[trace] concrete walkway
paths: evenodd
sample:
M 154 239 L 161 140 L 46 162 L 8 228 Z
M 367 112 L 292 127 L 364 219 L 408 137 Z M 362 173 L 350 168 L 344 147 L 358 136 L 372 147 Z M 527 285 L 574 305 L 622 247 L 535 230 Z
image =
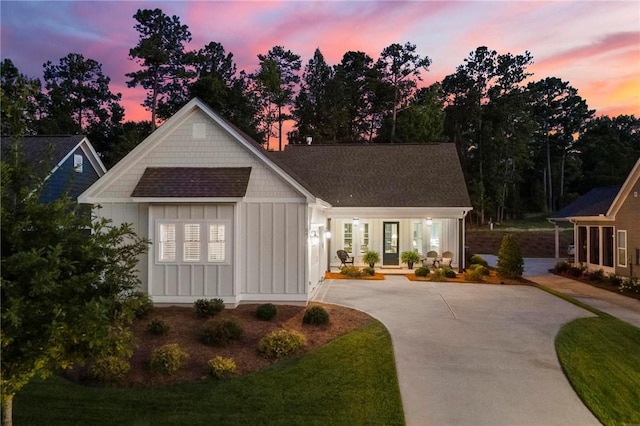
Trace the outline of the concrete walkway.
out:
M 384 281 L 327 280 L 321 286 L 314 300 L 348 306 L 363 310 L 383 322 L 392 336 L 398 376 L 407 425 L 595 425 L 600 424 L 576 395 L 561 370 L 554 347 L 555 336 L 562 325 L 574 319 L 592 315 L 586 311 L 534 287 L 466 284 L 412 282 L 401 276 L 387 276 Z

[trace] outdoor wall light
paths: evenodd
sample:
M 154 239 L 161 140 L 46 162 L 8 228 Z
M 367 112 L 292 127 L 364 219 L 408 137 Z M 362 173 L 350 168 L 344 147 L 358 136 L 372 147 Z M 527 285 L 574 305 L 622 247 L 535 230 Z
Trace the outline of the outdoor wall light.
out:
M 358 217 L 354 217 L 353 220 L 353 225 L 358 226 L 359 224 L 359 219 Z
M 317 231 L 313 230 L 310 233 L 310 237 L 312 244 L 317 244 L 319 241 L 319 237 Z
M 430 226 L 433 223 L 432 218 L 430 218 L 430 217 L 426 219 L 426 225 Z
M 330 239 L 331 237 L 331 233 L 330 231 L 326 231 L 324 232 L 324 236 L 326 239 Z

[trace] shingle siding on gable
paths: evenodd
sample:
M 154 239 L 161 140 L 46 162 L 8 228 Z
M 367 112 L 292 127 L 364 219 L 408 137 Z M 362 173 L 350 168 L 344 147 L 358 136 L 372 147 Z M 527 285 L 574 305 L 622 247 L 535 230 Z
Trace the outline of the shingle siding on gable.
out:
M 225 131 L 200 111 L 194 111 L 180 125 L 173 129 L 152 149 L 140 158 L 137 163 L 115 182 L 101 192 L 98 196 L 108 198 L 128 198 L 134 189 L 147 167 L 251 167 L 252 170 L 246 194 L 247 198 L 302 198 L 301 194 L 264 165 L 236 141 Z M 206 137 L 202 139 L 193 139 L 193 124 L 206 122 Z
M 634 276 L 640 277 L 640 266 L 637 262 L 636 255 L 636 250 L 640 248 L 640 180 L 637 180 L 626 199 L 622 205 L 616 216 L 616 230 L 625 230 L 627 233 L 627 257 L 631 259 L 631 265 L 633 269 Z M 630 267 L 628 262 L 626 268 L 617 266 L 616 261 L 616 274 L 623 276 L 629 276 Z M 637 196 L 633 195 L 637 192 Z

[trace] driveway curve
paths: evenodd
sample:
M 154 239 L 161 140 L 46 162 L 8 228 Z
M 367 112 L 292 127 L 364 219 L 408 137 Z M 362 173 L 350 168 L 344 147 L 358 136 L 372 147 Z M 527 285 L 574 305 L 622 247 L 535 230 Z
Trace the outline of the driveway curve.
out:
M 412 282 L 402 276 L 387 276 L 384 281 L 326 280 L 313 299 L 320 302 L 338 304 L 362 310 L 383 322 L 392 336 L 398 376 L 407 425 L 596 425 L 600 424 L 574 392 L 562 371 L 555 352 L 554 339 L 561 326 L 574 319 L 592 315 L 586 311 L 534 287 L 420 282 Z

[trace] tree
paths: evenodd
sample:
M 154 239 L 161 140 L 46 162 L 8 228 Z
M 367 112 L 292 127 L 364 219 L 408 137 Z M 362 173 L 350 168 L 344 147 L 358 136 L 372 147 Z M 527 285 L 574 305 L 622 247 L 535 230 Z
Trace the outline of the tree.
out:
M 295 107 L 293 111 L 293 116 L 296 120 L 296 127 L 300 137 L 312 137 L 314 141 L 321 143 L 335 138 L 335 132 L 331 131 L 332 127 L 331 122 L 334 116 L 332 112 L 338 105 L 334 104 L 330 95 L 331 81 L 334 77 L 334 69 L 327 64 L 320 50 L 316 48 L 313 58 L 309 60 L 304 71 L 300 90 L 295 100 Z
M 546 211 L 555 211 L 558 207 L 558 202 L 563 198 L 565 191 L 565 167 L 568 156 L 572 155 L 575 136 L 579 133 L 594 114 L 594 110 L 589 110 L 586 102 L 578 95 L 578 91 L 566 82 L 554 77 L 548 77 L 540 81 L 529 83 L 527 87 L 530 97 L 537 128 L 534 139 L 535 143 L 534 147 L 539 159 L 544 158 L 544 174 L 543 178 L 546 203 Z M 559 182 L 554 186 L 557 177 Z
M 257 54 L 260 61 L 260 68 L 255 76 L 258 85 L 258 89 L 267 104 L 267 108 L 265 112 L 265 119 L 267 134 L 267 142 L 272 133 L 271 128 L 272 124 L 278 123 L 277 137 L 279 150 L 282 151 L 282 134 L 283 122 L 292 117 L 283 109 L 292 105 L 297 84 L 301 81 L 298 73 L 301 67 L 300 56 L 281 46 L 275 46 L 266 54 Z
M 35 118 L 38 102 L 37 98 L 40 93 L 40 81 L 37 79 L 32 79 L 20 73 L 13 63 L 10 59 L 6 59 L 0 63 L 0 108 L 1 112 L 0 119 L 1 133 L 4 135 L 18 135 L 26 133 L 33 133 L 35 130 Z
M 98 127 L 102 125 L 118 124 L 124 116 L 124 110 L 119 104 L 121 93 L 113 94 L 109 88 L 110 78 L 103 74 L 101 64 L 92 59 L 85 59 L 82 54 L 71 53 L 59 60 L 59 65 L 54 65 L 50 60 L 44 64 L 44 81 L 46 90 L 47 108 L 47 116 L 49 123 L 64 123 L 57 126 L 56 133 L 78 133 L 85 132 L 92 127 Z
M 417 85 L 416 81 L 422 80 L 420 73 L 423 70 L 427 71 L 431 61 L 427 56 L 421 57 L 416 52 L 416 45 L 407 42 L 403 45 L 395 43 L 383 49 L 376 64 L 382 75 L 382 81 L 390 85 L 393 92 L 393 97 L 391 103 L 391 142 L 395 142 L 396 130 L 397 114 L 400 109 L 404 107 L 406 102 L 413 93 Z
M 524 267 L 524 263 L 520 247 L 515 236 L 511 234 L 505 234 L 502 240 L 498 255 L 497 266 L 497 272 L 499 276 L 507 278 L 518 278 L 522 276 Z
M 138 22 L 133 28 L 141 34 L 138 45 L 129 51 L 130 58 L 143 68 L 137 71 L 125 74 L 131 79 L 126 84 L 131 88 L 140 85 L 147 91 L 147 96 L 142 105 L 151 112 L 151 119 L 152 129 L 157 128 L 157 118 L 169 118 L 186 100 L 188 83 L 192 75 L 187 68 L 185 58 L 184 43 L 191 41 L 191 34 L 186 25 L 182 25 L 177 15 L 170 17 L 164 14 L 161 9 L 143 10 L 139 9 L 133 17 Z
M 45 377 L 75 363 L 83 363 L 87 358 L 104 354 L 116 354 L 131 355 L 131 335 L 126 326 L 133 319 L 132 298 L 139 284 L 135 269 L 139 255 L 146 251 L 147 242 L 137 236 L 128 225 L 113 226 L 104 220 L 92 223 L 88 215 L 83 214 L 82 207 L 65 198 L 46 204 L 37 203 L 43 178 L 33 179 L 18 143 L 14 143 L 11 154 L 2 157 L 1 170 L 1 266 L 0 291 L 2 299 L 1 314 L 1 390 L 4 425 L 12 424 L 12 398 L 35 376 Z

